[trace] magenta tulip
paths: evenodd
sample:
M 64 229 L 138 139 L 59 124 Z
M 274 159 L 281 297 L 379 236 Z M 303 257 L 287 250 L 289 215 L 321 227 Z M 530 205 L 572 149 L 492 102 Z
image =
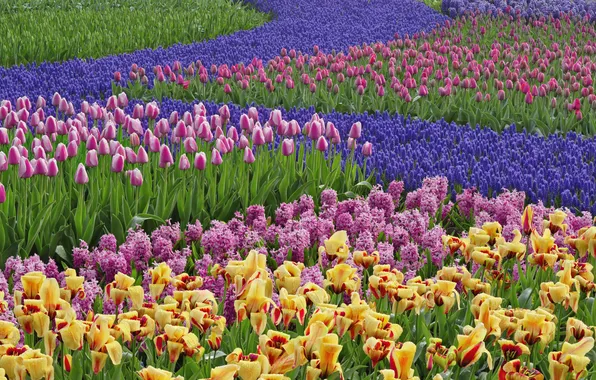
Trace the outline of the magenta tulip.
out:
M 152 137 L 149 140 L 149 148 L 151 152 L 156 153 L 160 151 L 161 144 L 158 138 L 154 136 L 150 136 Z
M 148 155 L 144 148 L 144 147 L 141 146 L 138 151 L 137 154 L 136 159 L 136 163 L 140 164 L 144 164 L 148 163 L 149 160 Z
M 294 144 L 294 140 L 290 139 L 284 139 L 282 143 L 282 154 L 285 156 L 289 156 L 293 154 L 295 145 Z
M 352 125 L 352 126 L 349 133 L 349 137 L 355 140 L 361 137 L 362 130 L 362 126 L 360 122 L 357 122 Z
M 74 141 L 72 141 L 68 144 L 67 149 L 67 154 L 69 158 L 76 157 L 78 154 L 78 144 Z
M 253 131 L 252 136 L 252 138 L 253 144 L 257 146 L 264 145 L 266 141 L 265 142 L 265 137 L 262 129 L 260 126 L 256 126 Z
M 366 157 L 368 157 L 372 155 L 373 149 L 372 143 L 368 142 L 367 142 L 363 144 L 362 149 L 362 154 Z
M 205 169 L 207 160 L 206 156 L 204 152 L 198 152 L 200 153 L 196 153 L 194 161 L 194 166 L 197 170 L 201 170 L 201 171 Z
M 142 105 L 140 104 L 136 104 L 133 109 L 133 113 L 132 117 L 138 119 L 142 119 L 144 116 L 144 109 Z
M 8 155 L 8 164 L 11 165 L 19 165 L 21 157 L 20 151 L 19 150 L 16 146 L 12 146 L 9 150 Z
M 96 150 L 89 150 L 86 155 L 85 164 L 88 167 L 97 167 L 98 165 L 98 155 Z
M 123 108 L 127 107 L 129 102 L 128 99 L 127 94 L 123 92 L 121 92 L 117 97 L 117 102 L 119 107 Z
M 5 203 L 7 198 L 6 193 L 6 191 L 4 186 L 1 182 L 0 185 L 0 204 L 1 204 Z
M 190 169 L 190 163 L 187 156 L 185 154 L 181 154 L 183 155 L 180 155 L 178 168 L 184 171 Z
M 159 159 L 159 166 L 162 168 L 166 168 L 173 164 L 174 164 L 174 160 L 170 150 L 168 146 L 164 144 L 159 149 L 160 156 Z
M 89 180 L 87 172 L 84 165 L 80 162 L 75 173 L 74 179 L 76 184 L 85 184 L 89 182 Z
M 251 164 L 254 163 L 255 159 L 255 157 L 253 152 L 249 147 L 245 147 L 247 148 L 244 148 L 244 155 L 243 159 L 245 163 Z
M 198 148 L 196 140 L 190 137 L 187 137 L 184 141 L 184 148 L 185 152 L 192 153 L 194 153 L 198 151 Z
M 123 156 L 119 154 L 115 154 L 112 158 L 111 167 L 111 171 L 117 173 L 119 173 L 123 171 L 125 163 L 125 160 Z
M 258 110 L 254 107 L 250 107 L 248 111 L 248 117 L 254 121 L 255 123 L 259 121 L 259 119 Z
M 7 145 L 9 142 L 8 130 L 5 128 L 0 128 L 0 145 Z
M 46 175 L 49 177 L 56 177 L 59 171 L 58 165 L 56 159 L 53 158 L 48 161 L 48 170 Z
M 34 171 L 30 161 L 25 157 L 21 157 L 20 160 L 18 174 L 19 178 L 23 178 L 24 179 L 33 177 Z
M 222 164 L 223 160 L 220 153 L 217 149 L 213 148 L 212 152 L 211 161 L 212 164 L 217 166 L 221 164 Z
M 34 174 L 37 175 L 43 175 L 43 176 L 47 175 L 48 169 L 48 165 L 47 161 L 43 158 L 41 158 L 36 160 L 34 167 Z
M 317 141 L 316 144 L 316 149 L 322 152 L 326 151 L 328 148 L 328 143 L 324 136 L 320 136 Z
M 0 152 L 0 172 L 4 172 L 4 171 L 8 170 L 8 162 L 6 154 L 4 152 Z
M 142 186 L 143 182 L 143 177 L 141 171 L 137 168 L 136 168 L 130 172 L 130 182 L 132 186 L 138 187 Z

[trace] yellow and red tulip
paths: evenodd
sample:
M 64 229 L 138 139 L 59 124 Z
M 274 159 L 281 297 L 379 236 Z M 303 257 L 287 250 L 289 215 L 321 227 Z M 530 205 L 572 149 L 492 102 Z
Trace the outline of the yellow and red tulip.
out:
M 243 355 L 242 349 L 237 348 L 225 358 L 228 364 L 234 364 L 238 366 L 238 374 L 241 380 L 256 380 L 263 374 L 268 374 L 270 367 L 267 357 L 261 354 L 256 354 L 252 353 L 247 355 Z M 232 369 L 225 371 L 230 373 Z
M 346 292 L 348 295 L 360 288 L 360 279 L 357 273 L 357 269 L 347 264 L 337 264 L 331 269 L 327 270 L 326 274 L 326 278 L 324 281 L 324 287 L 326 288 L 330 287 L 335 294 Z
M 387 357 L 392 349 L 395 343 L 392 341 L 380 339 L 377 339 L 373 337 L 369 337 L 363 345 L 363 349 L 366 355 L 371 359 L 374 368 L 378 363 Z
M 477 362 L 485 352 L 487 355 L 489 368 L 492 368 L 492 357 L 487 349 L 486 349 L 484 341 L 487 335 L 487 329 L 482 323 L 478 323 L 476 327 L 466 326 L 464 329 L 464 334 L 458 334 L 457 337 L 456 357 L 457 363 L 462 369 L 470 366 Z
M 378 251 L 374 251 L 370 254 L 365 251 L 354 251 L 353 255 L 353 259 L 355 264 L 364 268 L 367 269 L 370 267 L 378 264 L 380 260 L 380 255 Z
M 429 347 L 427 348 L 426 353 L 427 369 L 430 370 L 435 366 L 433 365 L 437 365 L 443 370 L 441 371 L 445 371 L 450 367 L 455 364 L 456 360 L 456 351 L 455 346 L 447 347 L 442 344 L 442 339 L 438 338 L 431 338 Z
M 304 268 L 304 263 L 297 263 L 289 261 L 286 261 L 274 271 L 275 283 L 278 290 L 285 288 L 289 294 L 295 294 L 300 286 L 301 279 L 300 278 L 301 273 Z
M 154 300 L 160 299 L 159 298 L 165 288 L 165 286 L 169 284 L 171 280 L 171 274 L 172 270 L 165 262 L 161 262 L 157 267 L 149 269 L 149 271 L 151 278 L 151 284 L 149 284 L 149 289 L 152 296 Z
M 170 372 L 166 370 L 159 369 L 152 366 L 149 366 L 137 372 L 139 376 L 140 376 L 142 380 L 184 380 L 182 376 L 175 376 Z
M 348 258 L 349 250 L 347 243 L 348 237 L 346 231 L 337 231 L 327 239 L 324 242 L 324 251 L 327 255 L 331 261 L 337 258 L 339 263 L 343 262 Z
M 405 343 L 397 342 L 394 346 L 389 355 L 390 367 L 393 372 L 394 379 L 399 380 L 410 380 L 417 379 L 419 378 L 414 376 L 414 370 L 412 367 L 416 350 L 416 345 L 411 342 L 403 342 Z
M 549 361 L 549 372 L 552 380 L 565 380 L 570 378 L 574 379 L 578 379 L 582 377 L 586 374 L 586 367 L 590 362 L 590 358 L 584 356 L 594 348 L 594 338 L 590 337 L 585 337 L 581 340 L 574 344 L 566 342 L 563 343 L 561 351 L 555 352 L 551 352 L 548 357 Z

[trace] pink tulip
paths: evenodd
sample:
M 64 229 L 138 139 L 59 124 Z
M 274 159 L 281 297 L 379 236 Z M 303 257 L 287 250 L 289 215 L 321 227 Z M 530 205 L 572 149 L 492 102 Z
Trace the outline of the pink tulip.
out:
M 282 154 L 285 156 L 289 156 L 293 154 L 294 152 L 295 145 L 294 144 L 294 140 L 290 139 L 284 139 L 282 142 Z
M 136 147 L 140 145 L 140 138 L 138 134 L 136 133 L 132 133 L 129 138 L 130 142 L 130 144 L 132 147 Z
M 127 147 L 124 149 L 126 161 L 127 162 L 131 164 L 137 163 L 137 155 L 132 148 L 128 147 Z
M 67 149 L 67 154 L 69 158 L 76 157 L 78 154 L 78 144 L 74 141 L 72 141 L 68 144 Z
M 138 119 L 142 119 L 144 116 L 144 109 L 142 105 L 140 104 L 136 104 L 133 109 L 133 113 L 132 117 Z
M 145 112 L 148 119 L 153 120 L 157 119 L 158 116 L 160 112 L 159 108 L 155 102 L 151 102 L 147 104 Z
M 361 137 L 362 127 L 361 123 L 359 122 L 357 122 L 352 125 L 352 126 L 349 133 L 349 137 L 356 140 L 357 139 Z
M 221 164 L 222 164 L 223 160 L 220 153 L 217 149 L 213 148 L 212 152 L 211 161 L 212 164 L 217 166 Z
M 185 152 L 192 153 L 194 153 L 198 151 L 198 147 L 195 139 L 191 138 L 192 137 L 187 137 L 184 141 L 184 148 Z
M 254 145 L 258 146 L 263 145 L 266 143 L 265 138 L 265 136 L 261 127 L 258 126 L 254 128 L 252 135 L 252 140 Z
M 201 171 L 205 169 L 207 160 L 204 152 L 195 153 L 194 166 L 197 170 L 201 170 Z
M 183 171 L 190 169 L 190 165 L 191 166 L 188 158 L 185 154 L 181 154 L 183 155 L 180 155 L 178 168 Z
M 47 107 L 46 106 L 46 99 L 44 97 L 40 96 L 39 95 L 36 101 L 36 108 L 38 109 Z
M 69 107 L 68 104 L 67 100 L 65 98 L 61 98 L 58 106 L 58 110 L 63 113 L 65 113 L 67 112 Z
M 270 123 L 275 127 L 281 125 L 282 119 L 282 115 L 280 110 L 272 110 L 270 116 Z
M 161 146 L 160 142 L 158 138 L 154 136 L 151 136 L 150 140 L 149 138 L 149 148 L 151 152 L 156 153 L 160 151 Z
M 328 148 L 328 143 L 324 136 L 320 136 L 317 141 L 316 144 L 316 149 L 322 152 L 326 151 Z
M 271 127 L 267 126 L 263 128 L 263 133 L 265 140 L 266 143 L 272 143 L 274 138 L 273 131 Z
M 0 145 L 7 145 L 9 142 L 8 130 L 5 128 L 0 128 Z
M 33 177 L 34 171 L 34 170 L 29 160 L 25 157 L 21 157 L 20 160 L 18 173 L 19 177 L 24 179 Z
M 40 158 L 44 159 L 46 158 L 46 154 L 44 149 L 40 146 L 35 146 L 33 149 L 35 159 L 40 159 Z
M 373 149 L 372 143 L 368 142 L 365 142 L 362 147 L 362 154 L 366 157 L 368 157 L 372 155 Z
M 117 97 L 117 102 L 119 107 L 123 108 L 127 107 L 129 102 L 127 96 L 127 94 L 123 92 L 121 92 Z
M 258 110 L 254 107 L 250 107 L 248 111 L 248 117 L 254 121 L 255 123 L 259 121 Z
M 85 184 L 89 182 L 88 174 L 87 173 L 85 167 L 82 163 L 79 163 L 79 164 L 75 173 L 74 179 L 76 184 Z
M 112 110 L 116 109 L 117 105 L 117 97 L 114 95 L 113 95 L 109 97 L 106 103 L 106 109 L 108 110 Z
M 141 171 L 137 168 L 136 168 L 130 172 L 130 182 L 132 186 L 138 187 L 142 186 L 143 182 L 143 177 Z
M 98 165 L 98 155 L 96 150 L 89 150 L 86 155 L 85 164 L 88 167 L 97 167 Z
M 16 146 L 12 146 L 9 150 L 8 155 L 8 164 L 11 165 L 19 165 L 21 157 L 21 154 L 19 150 Z
M 114 112 L 114 120 L 118 125 L 122 125 L 125 123 L 126 115 L 124 111 L 120 108 L 116 108 Z
M 6 193 L 6 191 L 4 186 L 1 182 L 0 185 L 0 204 L 1 204 L 5 203 L 7 198 Z
M 245 163 L 251 164 L 254 163 L 255 159 L 254 153 L 253 152 L 249 147 L 245 147 L 244 150 L 244 155 L 243 159 Z
M 532 104 L 533 102 L 533 95 L 528 91 L 525 96 L 525 102 L 528 104 Z
M 34 172 L 35 175 L 43 175 L 43 176 L 47 175 L 48 169 L 48 164 L 46 160 L 47 159 L 41 158 L 36 160 Z
M 59 171 L 58 166 L 56 159 L 53 158 L 48 161 L 48 167 L 47 174 L 45 174 L 49 177 L 56 177 Z
M 232 139 L 234 142 L 234 143 L 238 141 L 239 139 L 239 135 L 236 128 L 233 126 L 229 128 L 227 132 L 227 137 Z
M 3 172 L 7 170 L 8 168 L 8 162 L 6 154 L 4 152 L 0 152 L 0 172 Z
M 554 108 L 552 109 L 556 108 L 557 104 L 557 100 L 554 96 L 551 100 L 551 108 Z
M 123 156 L 119 154 L 115 154 L 112 158 L 111 167 L 111 171 L 117 173 L 119 173 L 123 171 L 125 163 L 125 160 Z
M 52 104 L 54 107 L 58 107 L 62 98 L 61 97 L 59 93 L 55 92 L 53 96 L 52 97 Z
M 226 124 L 229 120 L 231 116 L 230 113 L 230 111 L 227 105 L 223 105 L 223 106 L 219 108 L 218 112 L 221 118 L 223 123 Z
M 166 168 L 173 164 L 174 164 L 174 160 L 172 156 L 171 152 L 168 146 L 164 144 L 159 149 L 160 156 L 159 159 L 159 166 L 162 168 Z
M 141 146 L 138 151 L 137 154 L 136 159 L 136 163 L 140 164 L 144 164 L 148 163 L 149 159 L 147 153 L 143 147 Z

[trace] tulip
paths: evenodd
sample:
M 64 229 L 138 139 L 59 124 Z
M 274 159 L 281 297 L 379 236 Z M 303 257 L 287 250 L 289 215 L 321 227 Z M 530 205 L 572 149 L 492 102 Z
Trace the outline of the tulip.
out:
M 2 204 L 6 202 L 7 197 L 5 188 L 3 184 L 1 182 L 0 184 L 0 204 Z
M 119 365 L 122 357 L 122 347 L 110 334 L 108 325 L 108 321 L 106 317 L 99 317 L 91 326 L 89 331 L 87 334 L 87 338 L 91 352 L 92 369 L 95 374 L 99 373 L 105 365 L 108 356 L 114 365 Z
M 333 292 L 337 294 L 344 292 L 350 294 L 360 288 L 360 279 L 357 273 L 357 269 L 350 266 L 350 265 L 341 263 L 343 264 L 338 264 L 326 272 L 326 278 L 324 281 L 324 288 L 331 287 Z
M 8 157 L 8 165 L 19 165 L 21 160 L 21 154 L 16 146 L 12 146 L 9 150 Z
M 205 153 L 203 152 L 195 153 L 194 166 L 197 170 L 204 170 L 206 166 L 207 159 Z
M 333 373 L 338 372 L 341 379 L 343 376 L 342 367 L 338 361 L 342 346 L 338 344 L 338 336 L 335 334 L 329 334 L 321 338 L 321 343 L 320 343 L 318 359 L 313 359 L 307 369 L 306 379 L 313 379 L 326 378 Z
M 198 147 L 195 139 L 191 137 L 187 137 L 184 141 L 184 148 L 185 152 L 190 153 L 194 153 L 198 151 Z
M 212 153 L 211 159 L 211 163 L 216 166 L 222 164 L 223 160 L 220 153 L 217 149 L 213 148 Z
M 85 164 L 85 166 L 90 167 L 94 167 L 98 166 L 98 158 L 97 151 L 95 150 L 89 150 L 86 155 Z
M 124 157 L 123 156 L 119 154 L 115 154 L 112 158 L 111 167 L 111 171 L 115 173 L 119 173 L 123 171 L 125 163 Z
M 137 372 L 139 376 L 140 376 L 142 380 L 184 380 L 182 376 L 174 376 L 174 374 L 168 371 L 160 369 L 150 366 L 149 366 Z
M 388 340 L 378 339 L 373 337 L 369 337 L 364 344 L 363 349 L 366 355 L 371 359 L 374 368 L 377 364 L 388 356 L 394 345 L 394 342 Z
M 0 152 L 0 172 L 4 172 L 4 171 L 8 170 L 8 162 L 6 154 L 4 152 Z
M 25 157 L 21 157 L 19 165 L 19 173 L 18 171 L 19 178 L 23 178 L 24 179 L 33 177 L 34 171 L 30 161 Z
M 164 144 L 160 146 L 159 151 L 160 155 L 159 160 L 159 166 L 162 168 L 166 168 L 173 164 L 174 164 L 174 160 L 170 150 L 168 146 Z
M 254 163 L 255 159 L 255 157 L 252 150 L 248 147 L 245 147 L 244 150 L 244 155 L 243 159 L 245 163 L 251 164 Z
M 143 177 L 141 171 L 137 168 L 135 168 L 135 169 L 131 171 L 130 178 L 130 182 L 132 186 L 138 187 L 142 186 L 143 182 Z
M 294 146 L 294 140 L 290 139 L 284 139 L 282 142 L 282 155 L 287 156 L 293 155 L 295 147 Z
M 144 109 L 142 105 L 140 104 L 136 104 L 133 109 L 133 113 L 132 117 L 136 119 L 142 119 L 144 116 Z
M 258 146 L 263 145 L 266 143 L 265 136 L 261 127 L 260 126 L 256 126 L 253 131 L 252 136 L 252 140 L 254 145 Z
M 316 144 L 316 149 L 322 152 L 326 151 L 328 148 L 328 143 L 324 136 L 320 136 L 317 141 Z
M 324 251 L 327 255 L 331 261 L 337 258 L 339 264 L 348 259 L 349 249 L 346 242 L 348 238 L 347 232 L 342 230 L 336 232 L 326 240 L 324 242 Z
M 243 149 L 247 147 L 249 147 L 250 144 L 248 139 L 243 135 L 241 135 L 239 140 L 238 147 L 239 149 Z
M 187 156 L 185 154 L 181 154 L 179 160 L 179 166 L 178 164 L 179 169 L 184 171 L 190 169 L 190 163 Z
M 591 362 L 590 358 L 586 356 L 594 347 L 594 338 L 590 337 L 586 337 L 574 344 L 564 342 L 561 351 L 549 353 L 548 357 L 549 361 L 549 372 L 552 379 L 565 379 L 569 378 L 578 379 L 584 376 L 587 370 L 586 368 Z
M 84 165 L 81 163 L 79 163 L 74 177 L 75 183 L 80 184 L 84 184 L 88 183 L 89 179 Z
M 363 156 L 368 157 L 372 155 L 373 150 L 372 143 L 368 142 L 367 142 L 363 144 L 362 148 L 362 152 Z
M 58 166 L 56 159 L 53 158 L 48 161 L 48 170 L 46 175 L 49 177 L 56 177 L 59 171 Z

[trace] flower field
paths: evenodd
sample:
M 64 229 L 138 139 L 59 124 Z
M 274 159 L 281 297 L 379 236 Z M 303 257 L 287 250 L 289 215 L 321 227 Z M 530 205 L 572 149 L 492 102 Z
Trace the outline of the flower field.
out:
M 287 379 L 480 380 L 594 379 L 596 316 L 594 268 L 596 264 L 596 100 L 592 72 L 596 70 L 595 7 L 592 1 L 556 1 L 280 0 L 214 1 L 0 0 L 0 29 L 8 36 L 0 45 L 0 139 L 0 379 L 283 380 Z

